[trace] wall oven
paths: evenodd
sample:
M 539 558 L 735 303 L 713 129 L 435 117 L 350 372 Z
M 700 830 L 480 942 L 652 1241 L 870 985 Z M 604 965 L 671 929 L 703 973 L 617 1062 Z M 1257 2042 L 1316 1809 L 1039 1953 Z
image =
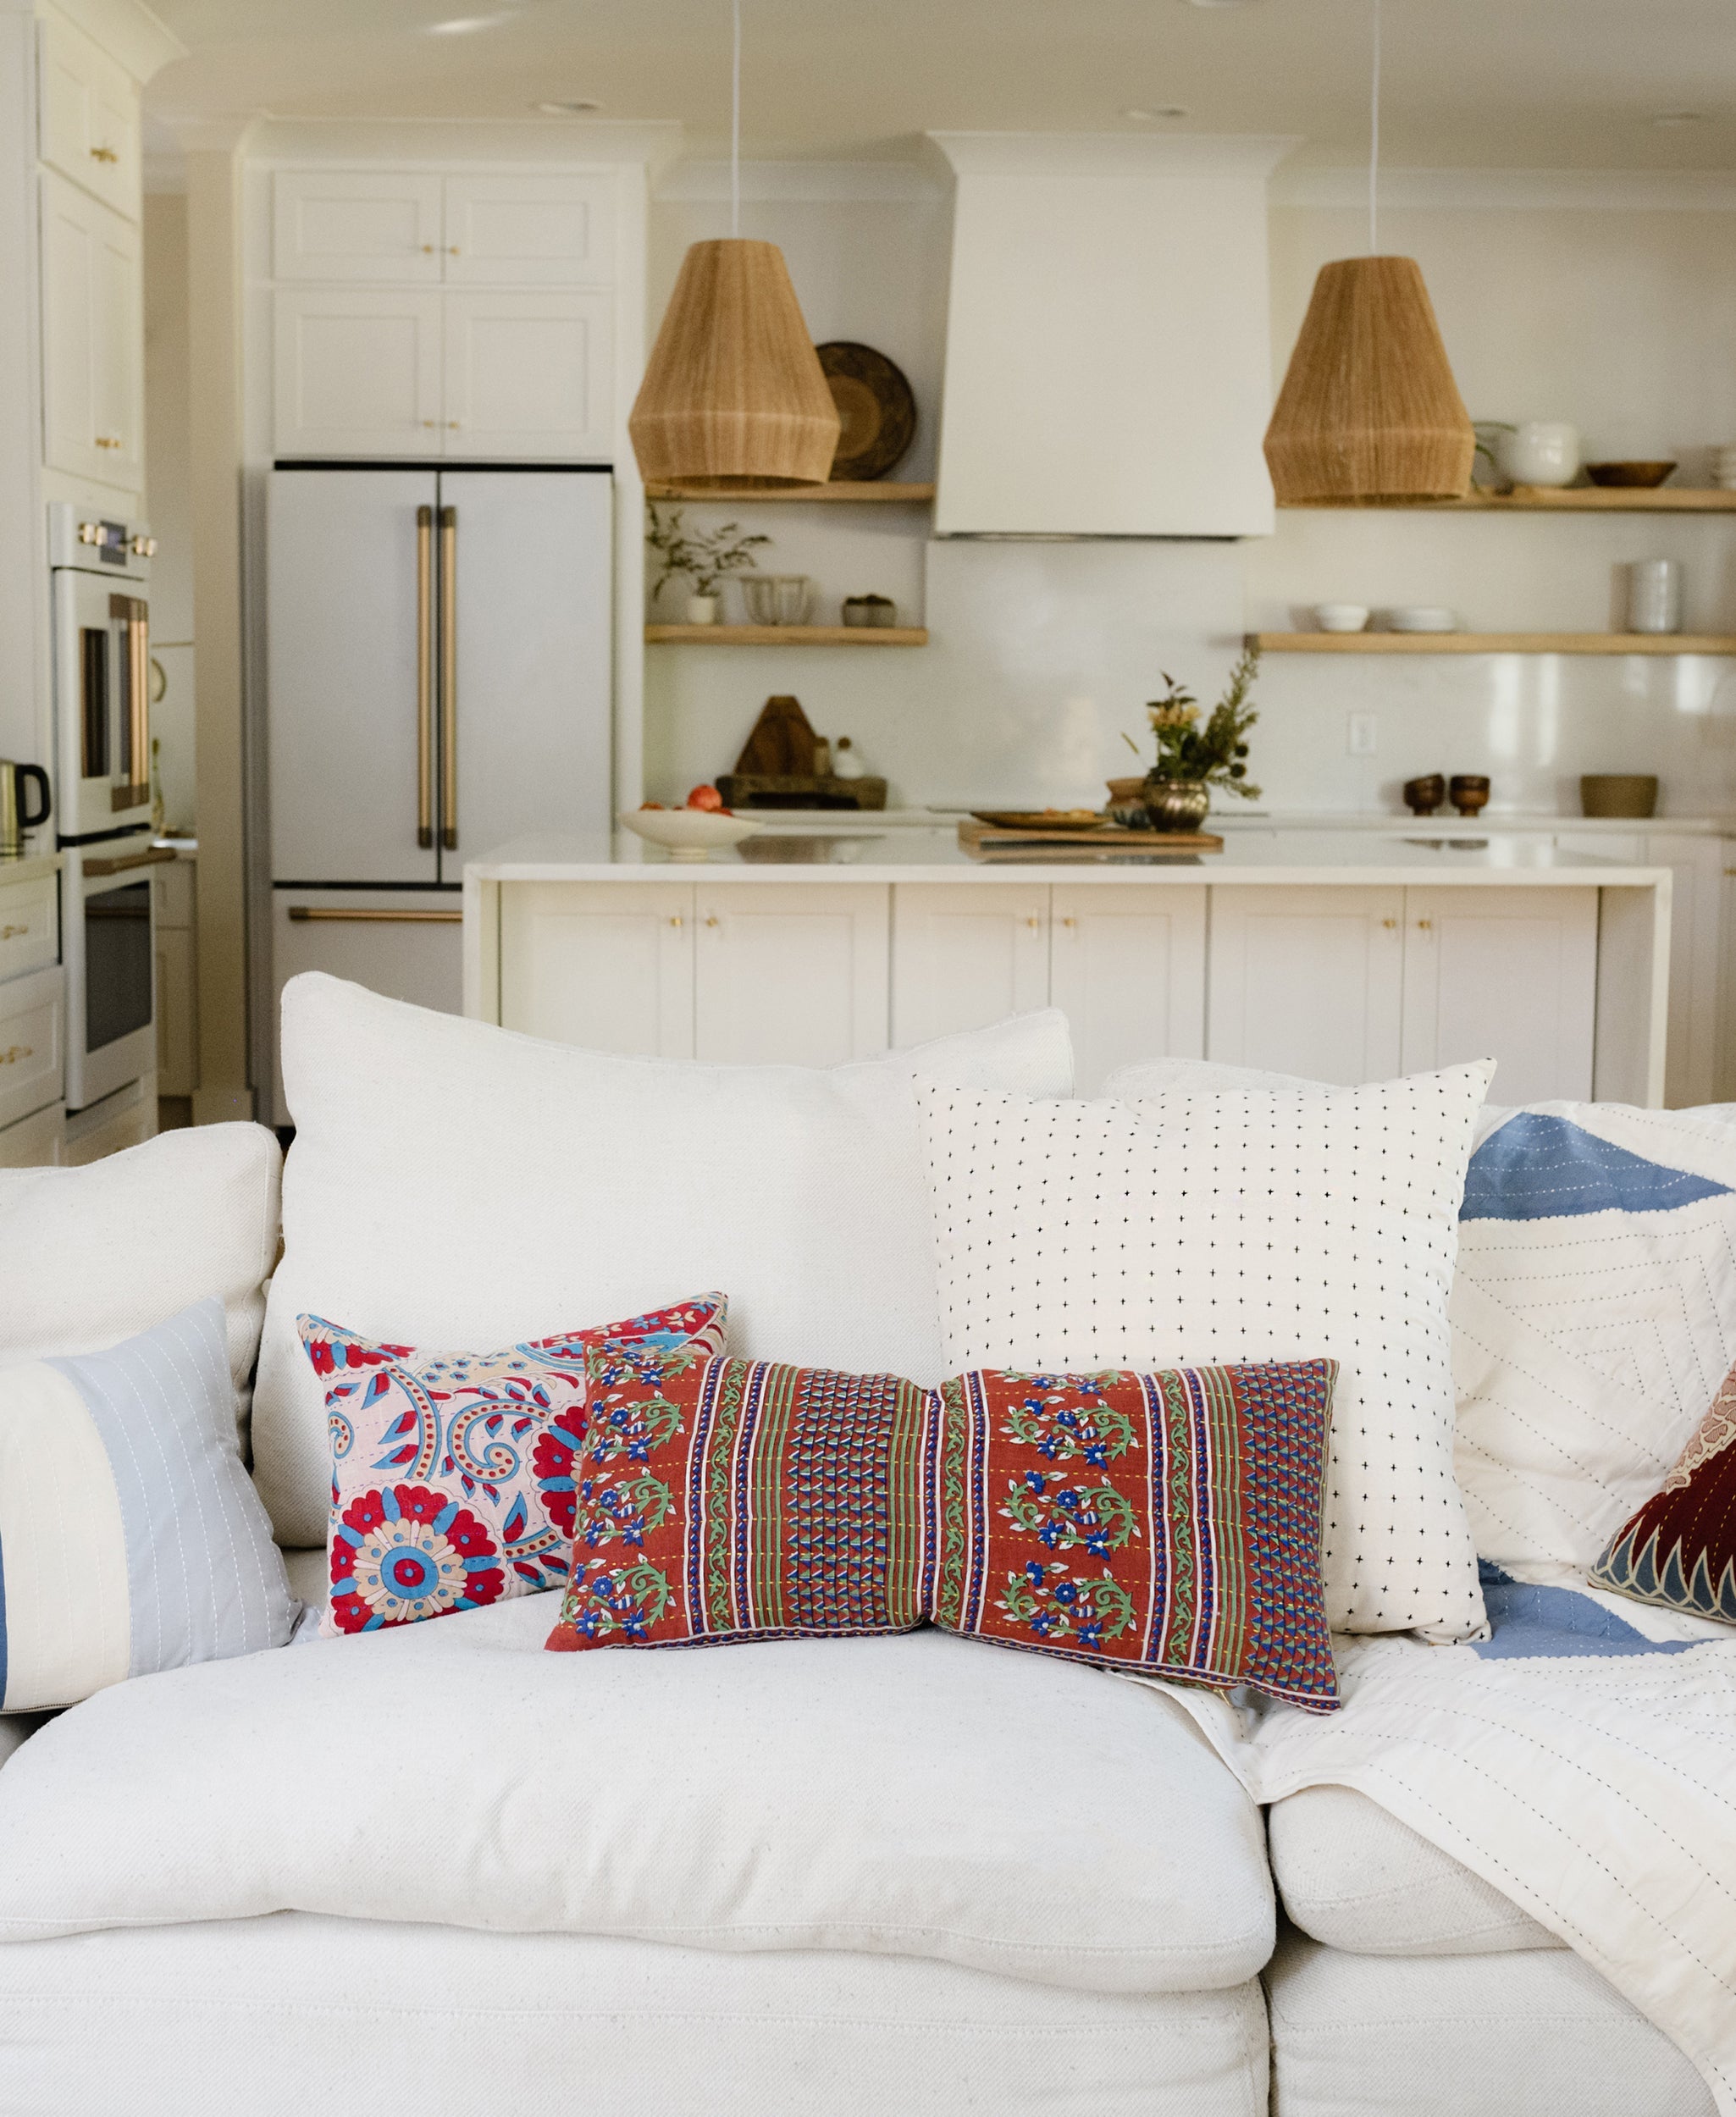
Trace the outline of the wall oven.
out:
M 67 975 L 67 1103 L 76 1112 L 155 1070 L 155 956 L 150 866 L 173 855 L 151 844 L 151 772 L 149 716 L 149 561 L 155 544 L 143 528 L 58 503 L 49 508 L 53 651 L 55 817 L 63 852 L 62 947 Z

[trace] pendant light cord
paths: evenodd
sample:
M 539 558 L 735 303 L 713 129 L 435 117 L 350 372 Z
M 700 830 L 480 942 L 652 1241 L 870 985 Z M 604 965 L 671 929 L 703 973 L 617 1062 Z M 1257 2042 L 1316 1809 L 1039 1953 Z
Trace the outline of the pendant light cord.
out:
M 741 48 L 741 0 L 733 0 L 732 135 L 731 162 L 731 238 L 739 237 L 740 174 Z
M 1380 91 L 1381 78 L 1381 0 L 1372 0 L 1372 77 L 1370 116 L 1370 151 L 1368 185 L 1369 255 L 1378 255 L 1377 191 L 1379 151 Z

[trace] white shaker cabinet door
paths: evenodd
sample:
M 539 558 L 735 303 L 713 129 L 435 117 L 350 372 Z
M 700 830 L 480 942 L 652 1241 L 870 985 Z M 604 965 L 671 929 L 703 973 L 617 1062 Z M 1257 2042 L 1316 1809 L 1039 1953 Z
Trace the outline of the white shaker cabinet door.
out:
M 273 188 L 274 276 L 279 280 L 437 285 L 442 278 L 441 179 L 435 174 L 373 169 L 358 170 L 283 169 L 275 174 Z
M 41 177 L 42 348 L 45 460 L 50 467 L 136 492 L 143 481 L 143 340 L 139 236 L 136 226 L 48 171 Z
M 445 179 L 445 279 L 448 285 L 530 286 L 607 287 L 615 279 L 614 178 L 605 171 L 556 174 L 518 174 L 449 176 Z
M 989 1025 L 1016 1014 L 1042 1009 L 1049 1003 L 1049 887 L 1041 883 L 898 884 L 893 890 L 890 1042 L 898 1048 Z
M 611 294 L 550 290 L 535 292 L 453 291 L 445 297 L 445 452 L 449 458 L 607 460 L 612 453 L 613 303 Z
M 1204 1054 L 1206 887 L 1055 886 L 1052 892 L 1050 998 L 1069 1017 L 1075 1054 L 1075 1093 L 1085 1097 L 1096 1096 L 1108 1075 L 1121 1066 L 1163 1057 L 1200 1059 Z
M 1281 1072 L 1345 1086 L 1390 1078 L 1400 1072 L 1404 957 L 1404 893 L 1397 888 L 1323 886 L 1289 888 L 1219 886 L 1211 890 L 1207 1056 L 1215 1062 Z
M 695 891 L 694 1056 L 703 1060 L 736 1064 L 783 1063 L 825 1067 L 876 1055 L 887 1047 L 887 888 L 884 885 L 700 884 Z
M 1672 879 L 1665 1103 L 1670 1108 L 1689 1108 L 1717 1100 L 1716 1084 L 1720 996 L 1722 904 L 1726 848 L 1720 840 L 1706 837 L 1650 833 L 1634 858 L 1639 864 L 1670 868 Z
M 587 886 L 556 883 L 514 884 L 500 890 L 500 981 L 501 1025 L 530 1035 L 620 1055 L 686 1058 L 694 1056 L 694 889 L 692 884 L 657 882 Z
M 38 137 L 41 159 L 125 218 L 136 221 L 140 213 L 140 91 L 127 74 L 78 29 L 58 14 L 47 14 L 39 19 Z
M 445 434 L 442 401 L 442 296 L 436 290 L 383 287 L 310 290 L 279 288 L 274 300 L 274 449 L 278 457 L 419 457 L 440 455 Z
M 1587 888 L 1411 888 L 1405 891 L 1404 1030 L 1402 1070 L 1410 1074 L 1491 1057 L 1498 1062 L 1490 1100 L 1506 1107 L 1551 1099 L 1589 1099 L 1592 1095 L 1597 973 L 1598 891 Z

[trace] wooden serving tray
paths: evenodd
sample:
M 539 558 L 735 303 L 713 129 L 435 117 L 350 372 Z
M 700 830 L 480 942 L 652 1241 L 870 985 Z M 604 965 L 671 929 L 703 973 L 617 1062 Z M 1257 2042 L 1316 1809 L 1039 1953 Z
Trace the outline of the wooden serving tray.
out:
M 1221 836 L 1209 833 L 1179 833 L 1108 825 L 1092 832 L 1017 830 L 986 825 L 970 819 L 958 824 L 958 839 L 962 848 L 976 857 L 1014 856 L 1061 859 L 1096 857 L 1131 852 L 1160 852 L 1180 855 L 1220 852 L 1225 845 Z

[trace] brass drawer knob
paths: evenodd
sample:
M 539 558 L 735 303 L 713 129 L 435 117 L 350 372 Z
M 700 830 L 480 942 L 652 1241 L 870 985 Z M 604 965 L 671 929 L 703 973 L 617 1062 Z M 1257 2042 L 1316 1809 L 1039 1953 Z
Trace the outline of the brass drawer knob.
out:
M 0 1065 L 9 1064 L 34 1056 L 33 1047 L 14 1045 L 0 1053 Z

